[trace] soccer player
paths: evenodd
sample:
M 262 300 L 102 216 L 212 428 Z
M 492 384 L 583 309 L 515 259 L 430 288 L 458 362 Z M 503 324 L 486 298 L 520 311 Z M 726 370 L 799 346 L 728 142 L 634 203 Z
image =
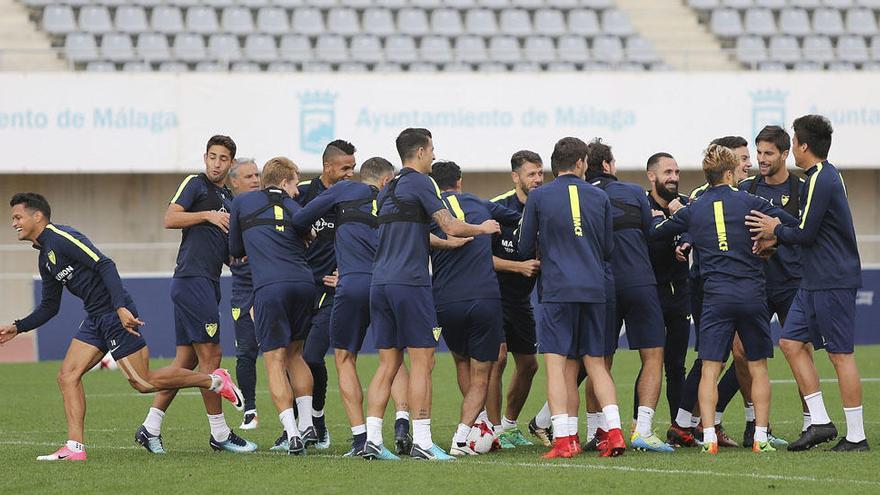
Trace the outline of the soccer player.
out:
M 357 359 L 370 322 L 369 296 L 373 262 L 378 241 L 378 221 L 375 210 L 377 194 L 394 176 L 394 166 L 382 157 L 374 157 L 365 161 L 360 168 L 361 182 L 341 179 L 335 186 L 325 190 L 293 216 L 293 225 L 302 234 L 306 234 L 319 219 L 331 214 L 335 217 L 336 230 L 334 245 L 338 278 L 330 320 L 330 344 L 334 350 L 340 390 L 344 407 L 350 422 L 352 435 L 352 448 L 345 456 L 361 456 L 366 442 L 366 428 L 363 409 L 363 393 L 356 367 Z M 405 385 L 408 379 L 405 366 L 401 366 L 395 381 L 399 386 L 392 386 L 392 396 L 397 406 L 398 416 L 395 427 L 398 450 L 408 452 L 411 447 Z
M 63 287 L 82 300 L 87 316 L 71 342 L 60 368 L 57 380 L 63 397 L 68 432 L 66 444 L 53 453 L 37 458 L 46 461 L 86 461 L 87 455 L 84 444 L 84 423 L 86 407 L 82 376 L 110 352 L 133 388 L 142 393 L 182 388 L 197 387 L 216 396 L 226 398 L 239 409 L 243 409 L 243 398 L 226 370 L 216 369 L 209 373 L 174 367 L 151 370 L 149 364 L 149 351 L 138 329 L 143 325 L 133 301 L 123 285 L 114 262 L 98 250 L 87 237 L 72 227 L 51 223 L 51 208 L 46 199 L 38 193 L 17 193 L 10 200 L 12 224 L 20 241 L 30 242 L 39 251 L 38 266 L 43 286 L 40 304 L 32 313 L 10 325 L 0 325 L 0 344 L 4 344 L 16 336 L 43 325 L 56 315 L 60 307 Z
M 239 428 L 245 430 L 258 428 L 258 417 L 255 398 L 256 378 L 256 361 L 258 353 L 258 345 L 256 340 L 253 316 L 253 285 L 250 267 L 245 259 L 235 259 L 230 265 L 232 276 L 232 296 L 230 300 L 236 340 L 236 377 L 244 397 L 245 409 L 243 420 Z M 235 196 L 248 192 L 261 189 L 260 173 L 253 158 L 235 158 L 229 172 L 230 185 Z
M 803 212 L 797 225 L 787 226 L 758 212 L 753 212 L 747 221 L 754 231 L 763 237 L 758 248 L 763 248 L 773 236 L 782 244 L 798 244 L 802 246 L 802 258 L 805 268 L 801 284 L 789 311 L 783 330 L 780 346 L 788 361 L 810 413 L 811 424 L 799 439 L 790 444 L 788 450 L 802 451 L 837 437 L 837 430 L 826 411 L 811 348 L 825 348 L 836 371 L 847 425 L 847 433 L 832 450 L 837 451 L 867 451 L 869 447 L 864 431 L 860 378 L 854 356 L 854 325 L 856 292 L 861 285 L 861 268 L 853 222 L 841 173 L 827 159 L 833 131 L 828 118 L 818 115 L 807 115 L 794 120 L 792 145 L 796 166 L 807 171 Z
M 368 390 L 366 459 L 398 460 L 384 445 L 382 437 L 383 416 L 390 394 L 392 382 L 401 365 L 403 349 L 407 349 L 411 362 L 408 393 L 408 403 L 413 415 L 413 444 L 410 454 L 415 459 L 440 460 L 454 460 L 433 442 L 430 429 L 431 397 L 431 373 L 434 361 L 434 351 L 441 332 L 437 324 L 428 266 L 430 220 L 434 220 L 439 228 L 448 235 L 463 237 L 497 233 L 500 229 L 497 222 L 489 220 L 479 225 L 471 225 L 453 217 L 443 204 L 436 183 L 426 175 L 434 158 L 433 137 L 428 130 L 407 128 L 396 138 L 396 145 L 403 164 L 402 170 L 378 195 L 379 238 L 370 290 L 370 317 L 379 353 L 379 365 Z
M 634 403 L 633 420 L 636 424 L 631 437 L 631 446 L 636 449 L 658 452 L 673 452 L 672 448 L 656 436 L 653 431 L 653 417 L 660 393 L 663 369 L 663 348 L 666 338 L 657 287 L 648 251 L 646 234 L 650 228 L 652 215 L 645 191 L 638 185 L 618 181 L 616 175 L 616 162 L 610 146 L 597 138 L 588 145 L 587 160 L 587 181 L 606 192 L 612 205 L 615 250 L 610 258 L 615 283 L 616 317 L 616 332 L 625 322 L 629 348 L 638 350 L 642 364 L 635 383 L 636 399 Z
M 504 339 L 501 297 L 492 259 L 492 239 L 481 235 L 462 247 L 452 250 L 432 250 L 431 258 L 433 271 L 433 295 L 437 310 L 437 318 L 444 339 L 454 358 L 458 381 L 463 397 L 459 424 L 452 440 L 449 453 L 454 456 L 473 455 L 478 453 L 468 446 L 467 437 L 479 414 L 486 404 L 490 373 L 499 355 L 498 351 Z M 478 224 L 493 219 L 509 228 L 517 228 L 522 214 L 493 202 L 485 201 L 471 194 L 462 193 L 462 176 L 460 167 L 454 162 L 442 161 L 433 163 L 430 175 L 440 189 L 443 202 L 457 219 L 473 224 Z M 441 238 L 446 236 L 435 225 L 434 234 Z
M 222 354 L 219 337 L 219 303 L 221 294 L 219 280 L 223 264 L 229 263 L 228 232 L 232 193 L 224 185 L 237 148 L 234 142 L 229 136 L 215 135 L 208 140 L 203 158 L 206 171 L 197 175 L 189 175 L 180 185 L 171 200 L 165 214 L 164 223 L 166 229 L 182 229 L 182 237 L 171 287 L 171 297 L 174 310 L 176 341 L 176 355 L 171 366 L 193 370 L 197 365 L 202 372 L 219 367 Z M 212 449 L 239 453 L 254 451 L 258 447 L 231 431 L 223 414 L 221 404 L 215 394 L 202 392 L 211 432 L 209 443 Z M 161 435 L 161 427 L 165 414 L 176 394 L 174 390 L 157 393 L 142 427 L 136 432 L 135 440 L 151 453 L 164 453 Z
M 650 257 L 657 283 L 657 290 L 660 301 L 666 333 L 666 340 L 664 346 L 664 364 L 666 380 L 666 396 L 669 407 L 670 418 L 675 418 L 684 385 L 686 370 L 685 366 L 690 330 L 690 305 L 688 279 L 688 262 L 687 255 L 679 244 L 680 238 L 674 238 L 671 242 L 667 239 L 659 239 L 648 243 Z M 646 169 L 647 177 L 651 185 L 647 198 L 651 209 L 661 211 L 668 217 L 670 202 L 677 200 L 684 206 L 688 203 L 688 196 L 679 192 L 680 168 L 671 154 L 660 152 L 648 157 Z
M 311 373 L 302 355 L 314 294 L 312 274 L 305 256 L 306 244 L 293 227 L 290 220 L 300 207 L 291 197 L 297 193 L 298 167 L 286 157 L 274 157 L 264 165 L 262 175 L 265 188 L 261 191 L 250 192 L 236 198 L 232 205 L 229 227 L 229 242 L 230 254 L 237 259 L 247 255 L 253 276 L 256 337 L 266 365 L 270 392 L 288 440 L 288 455 L 304 455 L 306 451 L 293 411 L 294 393 L 289 378 Z
M 698 397 L 703 428 L 703 452 L 717 455 L 718 447 L 714 418 L 706 412 L 715 411 L 718 398 L 717 381 L 731 350 L 735 332 L 741 338 L 751 377 L 751 392 L 756 414 L 756 430 L 752 448 L 754 452 L 769 452 L 777 450 L 770 444 L 767 433 L 769 423 L 770 385 L 766 359 L 774 354 L 766 305 L 762 260 L 752 252 L 751 236 L 741 219 L 752 209 L 783 218 L 788 223 L 796 223 L 796 219 L 762 199 L 735 189 L 735 171 L 739 166 L 737 158 L 729 148 L 710 143 L 703 160 L 703 167 L 709 186 L 698 200 L 665 219 L 661 212 L 655 219 L 655 228 L 650 233 L 652 238 L 668 237 L 687 232 L 699 256 L 704 295 L 701 318 L 699 356 L 702 362 Z M 730 294 L 758 294 L 762 297 L 741 300 L 730 300 Z
M 523 260 L 518 256 L 516 228 L 502 225 L 500 234 L 492 237 L 493 261 L 501 294 L 505 339 L 490 377 L 489 390 L 486 407 L 489 419 L 501 430 L 498 438 L 501 448 L 532 445 L 517 426 L 517 420 L 529 394 L 538 365 L 535 355 L 537 343 L 534 314 L 530 298 L 541 263 L 534 259 Z M 529 193 L 542 185 L 544 176 L 542 159 L 537 153 L 522 149 L 511 156 L 511 176 L 515 189 L 495 197 L 491 201 L 521 214 L 524 209 Z M 506 396 L 506 406 L 503 416 L 501 412 L 502 396 L 502 377 L 506 367 L 508 351 L 513 355 L 515 367 Z M 529 424 L 529 428 L 537 435 L 541 432 L 536 425 Z
M 317 449 L 328 449 L 331 441 L 324 414 L 327 386 L 327 372 L 325 358 L 330 346 L 330 323 L 335 287 L 337 280 L 334 241 L 336 223 L 333 211 L 329 211 L 326 215 L 316 220 L 313 226 L 318 235 L 307 248 L 307 260 L 313 271 L 316 288 L 316 297 L 309 331 L 305 346 L 304 357 L 310 368 L 314 379 L 313 395 L 297 396 L 297 409 L 304 439 L 308 445 L 314 444 Z M 356 162 L 354 145 L 344 140 L 335 140 L 326 146 L 322 156 L 322 173 L 318 178 L 300 183 L 297 201 L 301 206 L 306 206 L 323 191 L 340 181 L 353 178 Z
M 620 427 L 620 419 L 613 379 L 606 368 L 605 357 L 606 324 L 605 317 L 606 289 L 606 261 L 610 259 L 614 243 L 611 205 L 606 193 L 583 180 L 586 169 L 587 145 L 579 139 L 567 136 L 556 143 L 551 159 L 551 167 L 556 180 L 533 191 L 524 211 L 518 246 L 519 254 L 526 259 L 538 257 L 542 263 L 539 278 L 539 294 L 541 305 L 539 318 L 538 349 L 544 355 L 547 372 L 547 392 L 554 438 L 553 448 L 545 454 L 544 458 L 571 457 L 580 451 L 576 430 L 579 399 L 577 388 L 578 361 L 582 360 L 608 423 L 609 431 L 600 456 L 614 456 L 622 454 L 626 447 Z M 568 417 L 575 419 L 572 426 Z

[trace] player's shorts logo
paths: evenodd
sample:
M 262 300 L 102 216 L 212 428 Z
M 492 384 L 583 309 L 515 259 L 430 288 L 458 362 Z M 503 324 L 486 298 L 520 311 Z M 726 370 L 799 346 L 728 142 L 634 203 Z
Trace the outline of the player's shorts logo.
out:
M 233 320 L 237 320 L 240 316 L 241 312 L 241 309 L 236 307 L 233 307 L 232 310 L 232 314 Z
M 213 337 L 217 332 L 218 328 L 218 324 L 216 323 L 209 323 L 205 325 L 206 334 L 207 333 L 209 337 Z
M 309 91 L 299 95 L 300 103 L 300 148 L 304 151 L 317 154 L 322 152 L 326 143 L 334 139 L 335 133 L 335 100 L 337 95 L 331 92 Z
M 439 341 L 440 336 L 442 331 L 442 327 L 435 327 L 431 330 L 433 331 L 433 335 L 435 339 L 435 341 Z

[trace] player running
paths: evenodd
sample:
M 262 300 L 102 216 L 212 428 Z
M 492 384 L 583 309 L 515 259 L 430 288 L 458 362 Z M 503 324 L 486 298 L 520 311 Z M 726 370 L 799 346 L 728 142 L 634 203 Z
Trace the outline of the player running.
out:
M 201 388 L 206 393 L 227 399 L 239 410 L 243 409 L 243 398 L 226 370 L 216 369 L 207 373 L 171 366 L 155 370 L 149 368 L 149 351 L 143 338 L 138 331 L 145 323 L 138 318 L 138 312 L 132 299 L 124 287 L 114 262 L 95 247 L 87 237 L 72 227 L 51 223 L 51 208 L 46 199 L 38 193 L 17 193 L 10 200 L 12 224 L 20 241 L 31 242 L 34 248 L 39 250 L 38 266 L 43 285 L 40 304 L 32 313 L 10 325 L 0 325 L 0 344 L 4 344 L 18 335 L 42 326 L 58 313 L 64 287 L 83 301 L 87 316 L 71 342 L 60 369 L 57 380 L 63 397 L 68 433 L 66 444 L 53 453 L 37 458 L 46 461 L 85 461 L 87 457 L 84 442 L 84 424 L 86 405 L 82 376 L 110 352 L 134 389 L 142 393 L 193 387 Z

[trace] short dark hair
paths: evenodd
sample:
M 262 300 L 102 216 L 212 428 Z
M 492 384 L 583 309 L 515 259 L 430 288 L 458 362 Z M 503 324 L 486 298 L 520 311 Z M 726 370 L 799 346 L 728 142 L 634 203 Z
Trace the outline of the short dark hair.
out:
M 712 140 L 710 144 L 713 144 L 722 146 L 732 150 L 742 147 L 748 147 L 748 141 L 744 138 L 740 136 L 724 136 Z
M 769 125 L 763 128 L 758 134 L 755 139 L 756 146 L 760 142 L 768 142 L 772 144 L 782 153 L 791 149 L 791 139 L 789 134 L 781 126 Z
M 32 211 L 39 211 L 46 217 L 47 221 L 51 219 L 51 208 L 48 202 L 44 196 L 38 193 L 28 192 L 14 194 L 10 201 L 10 208 L 20 204 L 24 205 L 25 208 Z
M 665 158 L 674 159 L 672 155 L 666 152 L 657 152 L 649 157 L 647 161 L 646 170 L 649 170 L 659 162 L 661 158 Z
M 354 155 L 356 151 L 355 147 L 351 142 L 339 139 L 331 142 L 326 146 L 321 159 L 325 162 L 328 160 L 337 156 L 347 156 Z
M 230 152 L 231 156 L 234 160 L 236 154 L 237 148 L 235 142 L 229 136 L 223 135 L 213 135 L 208 141 L 206 147 L 206 154 L 210 148 L 215 145 L 219 145 L 225 147 Z
M 612 151 L 610 146 L 604 143 L 602 143 L 601 138 L 596 138 L 587 145 L 587 174 L 592 175 L 601 174 L 603 171 L 603 163 L 606 162 L 611 163 L 614 159 Z
M 823 160 L 827 159 L 831 144 L 833 129 L 829 120 L 825 116 L 812 114 L 803 116 L 796 119 L 793 124 L 794 132 L 800 144 L 806 144 L 811 152 L 818 158 Z
M 561 172 L 565 172 L 573 170 L 578 160 L 585 160 L 587 155 L 587 144 L 579 138 L 573 137 L 564 137 L 555 144 L 551 157 L 551 169 L 555 176 Z
M 511 170 L 515 172 L 524 165 L 527 162 L 544 166 L 542 160 L 539 154 L 528 150 L 520 150 L 513 154 L 511 158 Z
M 421 147 L 426 147 L 432 136 L 431 132 L 427 129 L 421 128 L 407 128 L 402 131 L 396 139 L 396 145 L 400 158 L 404 161 L 408 159 Z
M 395 170 L 393 165 L 387 160 L 381 157 L 372 157 L 361 164 L 360 173 L 362 179 L 374 180 L 378 180 L 387 175 L 393 175 Z
M 430 175 L 441 190 L 447 190 L 455 188 L 457 182 L 462 176 L 460 167 L 455 162 L 449 161 L 438 161 L 433 164 L 431 170 Z

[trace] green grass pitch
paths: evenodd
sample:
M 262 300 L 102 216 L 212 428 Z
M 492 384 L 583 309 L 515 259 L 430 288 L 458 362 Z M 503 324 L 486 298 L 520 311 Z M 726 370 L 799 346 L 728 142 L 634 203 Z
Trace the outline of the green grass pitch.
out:
M 394 464 L 342 458 L 351 435 L 339 398 L 332 358 L 328 358 L 330 379 L 326 413 L 333 440 L 332 448 L 319 454 L 310 449 L 308 458 L 290 457 L 268 451 L 281 428 L 267 392 L 265 376 L 260 368 L 257 399 L 261 427 L 244 435 L 261 446 L 257 453 L 245 455 L 212 452 L 208 445 L 209 430 L 201 400 L 196 390 L 182 392 L 167 413 L 163 434 L 168 455 L 154 457 L 133 443 L 133 435 L 146 413 L 152 397 L 135 394 L 118 371 L 89 372 L 83 380 L 87 395 L 86 444 L 90 459 L 85 463 L 46 463 L 35 461 L 35 456 L 51 452 L 67 438 L 61 399 L 54 380 L 58 362 L 0 365 L 4 406 L 0 425 L 0 493 L 158 493 L 162 494 L 219 493 L 446 493 L 584 493 L 588 492 L 721 493 L 880 493 L 880 453 L 844 454 L 825 452 L 754 454 L 745 449 L 724 449 L 712 459 L 693 449 L 680 449 L 671 455 L 628 451 L 623 457 L 603 460 L 587 454 L 570 460 L 542 460 L 543 446 L 527 447 L 444 463 L 417 462 L 407 459 Z M 455 427 L 461 398 L 456 385 L 451 357 L 440 353 L 434 372 L 433 431 L 435 441 L 447 449 Z M 800 430 L 801 419 L 796 387 L 780 352 L 771 362 L 771 378 L 775 380 L 771 423 L 776 434 L 792 441 Z M 880 448 L 880 345 L 857 348 L 856 354 L 864 382 L 866 431 L 873 448 Z M 638 369 L 637 354 L 628 350 L 617 354 L 614 372 L 623 417 L 631 412 L 632 384 Z M 842 434 L 846 427 L 833 372 L 824 351 L 816 354 L 829 412 Z M 723 422 L 733 438 L 741 438 L 744 420 L 741 400 L 737 396 L 728 409 Z M 520 421 L 522 428 L 544 401 L 544 376 L 540 371 Z M 662 437 L 669 423 L 667 403 L 662 395 L 654 425 Z M 376 356 L 364 355 L 360 364 L 362 380 L 367 383 L 376 364 Z M 227 421 L 235 428 L 242 416 L 226 404 Z M 386 442 L 392 438 L 393 411 L 386 416 Z M 226 358 L 223 366 L 234 369 L 234 358 Z M 153 366 L 166 365 L 166 360 L 155 360 Z

